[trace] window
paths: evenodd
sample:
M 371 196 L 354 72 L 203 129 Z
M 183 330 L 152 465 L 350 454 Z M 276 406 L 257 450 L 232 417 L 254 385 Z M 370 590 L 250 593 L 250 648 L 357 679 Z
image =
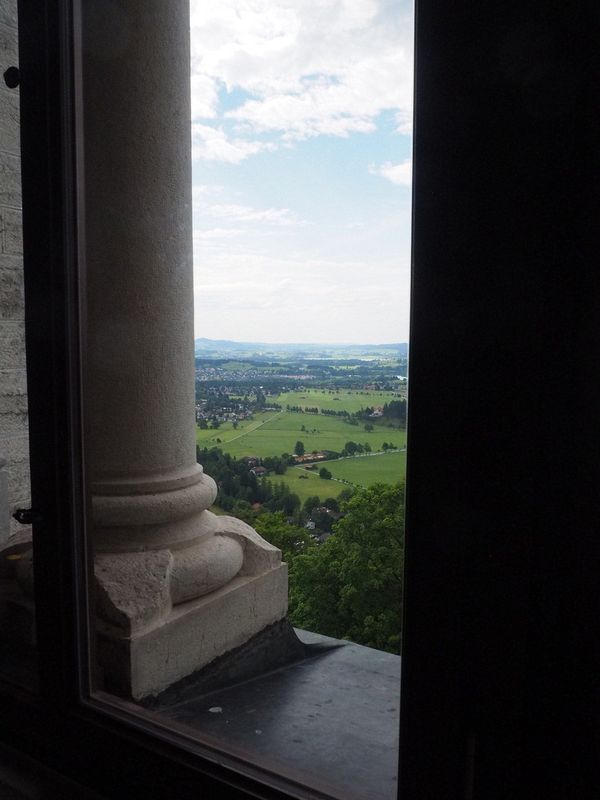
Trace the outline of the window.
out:
M 589 668 L 597 664 L 596 414 L 595 370 L 598 345 L 593 291 L 596 274 L 593 173 L 596 117 L 592 116 L 597 18 L 584 3 L 576 16 L 563 6 L 528 9 L 492 3 L 477 9 L 422 2 L 418 9 L 417 101 L 414 318 L 411 397 L 405 664 L 403 688 L 402 788 L 406 797 L 520 797 L 527 779 L 535 778 L 539 796 L 591 796 L 594 786 L 583 777 L 592 762 L 597 706 Z M 42 701 L 33 706 L 11 692 L 3 694 L 2 737 L 110 796 L 134 786 L 160 798 L 177 786 L 180 797 L 197 794 L 198 780 L 209 795 L 233 783 L 238 796 L 275 796 L 276 779 L 237 774 L 206 754 L 197 761 L 170 742 L 157 742 L 148 731 L 101 717 L 78 701 L 79 617 L 73 599 L 87 576 L 76 569 L 78 508 L 76 486 L 77 438 L 64 435 L 77 429 L 77 365 L 64 324 L 72 285 L 66 231 L 72 151 L 60 135 L 60 108 L 69 108 L 71 85 L 57 76 L 69 72 L 70 59 L 56 6 L 21 2 L 21 49 L 26 252 L 32 354 L 32 485 L 36 486 L 46 524 L 36 529 L 36 582 Z M 565 367 L 566 379 L 556 382 L 556 361 Z M 567 416 L 557 429 L 557 408 Z

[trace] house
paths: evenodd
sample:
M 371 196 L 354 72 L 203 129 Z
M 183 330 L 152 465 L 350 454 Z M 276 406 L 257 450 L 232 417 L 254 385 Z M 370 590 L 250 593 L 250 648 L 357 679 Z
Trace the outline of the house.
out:
M 254 466 L 253 468 L 248 471 L 253 474 L 258 478 L 261 478 L 267 476 L 269 471 L 264 467 L 262 466 Z

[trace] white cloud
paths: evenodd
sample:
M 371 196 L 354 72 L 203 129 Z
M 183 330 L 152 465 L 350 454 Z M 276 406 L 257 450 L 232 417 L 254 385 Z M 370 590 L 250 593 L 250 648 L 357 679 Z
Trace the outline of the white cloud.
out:
M 222 128 L 215 128 L 195 121 L 192 125 L 192 158 L 213 161 L 222 161 L 235 164 L 239 163 L 249 156 L 265 150 L 274 149 L 274 145 L 268 142 L 254 141 L 238 138 L 230 139 Z
M 218 101 L 218 85 L 215 79 L 201 73 L 196 73 L 191 75 L 191 107 L 192 119 L 196 120 L 200 118 L 211 119 L 217 117 Z
M 387 110 L 394 112 L 398 133 L 409 133 L 412 116 L 412 19 L 408 7 L 402 12 L 399 3 L 385 3 L 381 0 L 305 0 L 299 3 L 292 0 L 224 0 L 211 4 L 192 0 L 192 61 L 194 105 L 207 118 L 214 118 L 216 86 L 228 91 L 241 90 L 240 104 L 226 111 L 225 116 L 237 124 L 236 139 L 231 143 L 218 128 L 217 141 L 197 149 L 198 157 L 226 160 L 235 163 L 267 146 L 253 138 L 262 133 L 274 133 L 286 142 L 322 135 L 345 137 L 352 133 L 373 131 L 379 114 Z M 208 132 L 204 131 L 202 141 L 210 140 Z
M 239 222 L 263 222 L 275 225 L 284 226 L 293 226 L 307 224 L 298 218 L 287 208 L 254 209 L 247 206 L 236 204 L 215 204 L 213 205 L 206 205 L 205 210 L 211 215 L 219 218 Z
M 246 247 L 240 252 L 228 249 L 195 252 L 195 288 L 196 336 L 254 341 L 397 341 L 406 339 L 408 328 L 408 261 L 404 264 L 394 261 L 376 264 L 369 260 L 310 258 L 299 253 L 276 255 L 250 251 Z
M 397 185 L 401 185 L 410 187 L 412 183 L 412 160 L 408 159 L 398 164 L 394 164 L 387 162 L 378 167 L 370 166 L 370 173 L 383 177 Z
M 239 236 L 247 232 L 243 229 L 235 228 L 211 228 L 213 229 L 195 230 L 194 229 L 193 236 L 194 241 L 221 239 L 227 239 Z

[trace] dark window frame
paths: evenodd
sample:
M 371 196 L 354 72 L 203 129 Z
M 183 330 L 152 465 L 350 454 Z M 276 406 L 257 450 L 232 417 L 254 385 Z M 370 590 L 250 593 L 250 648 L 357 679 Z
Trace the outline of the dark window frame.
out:
M 582 0 L 575 9 L 553 0 L 540 4 L 494 0 L 481 4 L 419 0 L 417 25 L 413 312 L 411 348 L 404 651 L 401 723 L 401 797 L 408 798 L 594 797 L 598 783 L 585 777 L 595 765 L 599 702 L 593 671 L 600 662 L 595 626 L 600 612 L 595 565 L 599 563 L 597 430 L 600 339 L 594 298 L 597 287 L 598 127 L 597 98 L 599 19 L 593 3 Z M 35 526 L 36 597 L 40 659 L 40 694 L 38 700 L 2 684 L 1 744 L 108 796 L 173 796 L 197 796 L 199 787 L 212 797 L 282 797 L 283 789 L 182 749 L 176 740 L 158 740 L 150 730 L 102 714 L 79 699 L 85 640 L 83 545 L 76 534 L 83 511 L 77 467 L 81 461 L 76 334 L 76 170 L 72 29 L 75 23 L 69 0 L 19 0 L 23 183 L 32 492 L 44 520 Z M 569 463 L 569 470 L 553 467 L 552 456 Z M 534 778 L 535 795 L 523 788 Z

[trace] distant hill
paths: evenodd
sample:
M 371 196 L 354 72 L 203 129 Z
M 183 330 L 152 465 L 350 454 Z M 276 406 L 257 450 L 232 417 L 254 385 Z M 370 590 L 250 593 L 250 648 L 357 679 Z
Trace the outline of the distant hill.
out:
M 206 338 L 195 339 L 195 354 L 204 358 L 243 357 L 249 357 L 260 356 L 274 358 L 304 357 L 309 358 L 340 358 L 367 357 L 372 356 L 406 358 L 408 351 L 408 343 L 370 344 L 345 344 L 283 343 L 278 344 L 251 342 L 239 342 L 228 340 L 214 340 Z

